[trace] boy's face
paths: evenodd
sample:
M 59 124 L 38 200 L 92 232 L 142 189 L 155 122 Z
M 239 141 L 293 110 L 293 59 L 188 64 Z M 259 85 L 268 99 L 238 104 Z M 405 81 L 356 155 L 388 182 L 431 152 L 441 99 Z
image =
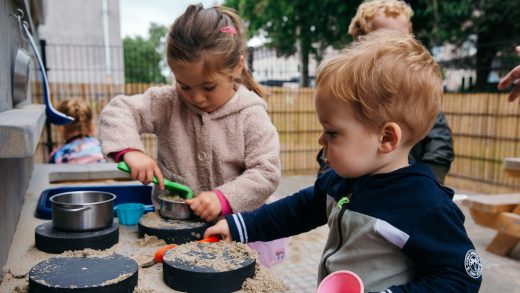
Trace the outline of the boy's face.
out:
M 381 29 L 387 29 L 399 31 L 405 33 L 411 33 L 411 23 L 407 17 L 402 14 L 396 17 L 388 16 L 383 12 L 379 12 L 381 13 L 376 14 L 372 20 L 372 27 L 373 31 Z
M 353 106 L 343 103 L 341 103 L 330 97 L 330 93 L 326 89 L 318 88 L 316 93 L 315 104 L 320 124 L 322 125 L 323 131 L 318 140 L 319 144 L 323 146 L 327 162 L 341 177 L 352 178 L 374 173 L 382 166 L 382 162 L 378 159 L 379 135 L 364 125 L 355 118 Z
M 213 112 L 228 102 L 235 92 L 233 77 L 222 74 L 216 74 L 212 76 L 207 76 L 204 72 L 204 66 L 203 61 L 189 63 L 171 62 L 170 67 L 176 79 L 176 89 L 178 94 L 185 102 L 194 106 L 208 113 Z

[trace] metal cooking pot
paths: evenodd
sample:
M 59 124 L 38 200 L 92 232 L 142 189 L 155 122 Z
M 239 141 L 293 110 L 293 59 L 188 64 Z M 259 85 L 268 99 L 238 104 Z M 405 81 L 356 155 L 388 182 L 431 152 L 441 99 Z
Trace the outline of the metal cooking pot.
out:
M 113 193 L 98 191 L 74 191 L 57 194 L 50 198 L 52 205 L 52 219 L 53 227 L 60 230 L 71 231 L 86 231 L 102 229 L 110 226 L 113 222 L 114 214 L 113 207 L 113 203 L 116 197 Z
M 191 218 L 193 215 L 191 210 L 184 201 L 184 199 L 173 200 L 165 198 L 163 195 L 159 195 L 160 207 L 159 212 L 160 216 L 167 219 L 184 220 Z

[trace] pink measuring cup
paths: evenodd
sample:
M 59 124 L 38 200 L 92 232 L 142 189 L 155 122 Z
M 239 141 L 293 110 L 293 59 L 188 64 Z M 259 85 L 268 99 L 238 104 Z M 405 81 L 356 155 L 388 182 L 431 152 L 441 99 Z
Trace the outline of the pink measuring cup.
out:
M 356 274 L 350 271 L 342 270 L 330 274 L 322 280 L 318 287 L 317 292 L 318 293 L 364 293 L 364 288 L 363 283 L 360 277 Z

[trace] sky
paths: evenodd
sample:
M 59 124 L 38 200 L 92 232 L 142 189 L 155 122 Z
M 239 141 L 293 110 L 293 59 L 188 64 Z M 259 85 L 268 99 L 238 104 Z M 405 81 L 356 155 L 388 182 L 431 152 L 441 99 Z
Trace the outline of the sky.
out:
M 168 27 L 179 16 L 185 11 L 188 5 L 193 4 L 202 3 L 205 8 L 220 4 L 224 1 L 220 0 L 150 0 L 146 1 L 140 0 L 119 0 L 121 25 L 121 34 L 123 38 L 127 36 L 135 37 L 137 35 L 145 37 L 147 36 L 150 23 L 154 22 Z

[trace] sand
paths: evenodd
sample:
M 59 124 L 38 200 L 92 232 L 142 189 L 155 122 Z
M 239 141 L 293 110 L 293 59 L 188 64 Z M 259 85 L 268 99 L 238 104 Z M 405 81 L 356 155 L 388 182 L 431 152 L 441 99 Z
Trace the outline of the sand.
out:
M 14 265 L 4 267 L 4 276 L 2 282 L 2 288 L 7 288 L 7 292 L 28 292 L 28 273 L 30 269 L 38 263 L 51 257 L 68 257 L 72 256 L 87 257 L 98 257 L 110 255 L 116 253 L 133 258 L 140 265 L 154 258 L 155 250 L 167 244 L 163 240 L 156 239 L 158 237 L 145 235 L 143 239 L 138 239 L 137 230 L 137 226 L 126 226 L 120 225 L 119 230 L 120 235 L 119 243 L 106 250 L 99 250 L 87 249 L 79 251 L 67 251 L 60 254 L 51 254 L 40 251 L 32 245 L 20 258 Z M 164 283 L 162 275 L 162 265 L 157 264 L 147 268 L 139 268 L 138 275 L 138 285 L 133 292 L 144 293 L 176 292 Z M 273 276 L 267 268 L 257 266 L 257 276 L 253 279 L 245 282 L 242 292 L 284 292 L 282 283 Z
M 254 251 L 244 244 L 234 242 L 230 243 L 221 241 L 216 243 L 204 243 L 192 242 L 177 246 L 173 249 L 167 252 L 164 256 L 164 261 L 187 263 L 193 264 L 195 267 L 206 268 L 214 272 L 219 272 L 235 270 L 245 266 L 241 265 L 245 262 L 251 264 L 257 255 Z
M 244 244 L 234 242 L 233 243 L 221 242 L 215 243 L 201 243 L 193 242 L 177 246 L 165 254 L 164 259 L 169 262 L 178 261 L 192 263 L 199 267 L 208 268 L 213 271 L 218 272 L 233 270 L 240 268 L 247 259 L 254 259 L 258 256 L 256 252 Z M 268 269 L 261 265 L 257 259 L 255 269 L 255 277 L 247 279 L 239 292 L 250 293 L 263 292 L 267 293 L 282 292 L 286 292 L 290 289 L 283 282 L 274 277 Z M 212 256 L 209 258 L 196 257 L 204 254 Z
M 272 293 L 277 292 L 285 292 L 289 291 L 289 287 L 280 280 L 274 277 L 272 273 L 265 267 L 261 265 L 260 266 L 257 260 L 255 271 L 255 277 L 247 279 L 242 286 L 241 290 L 239 292 L 255 293 L 258 292 Z
M 140 224 L 146 227 L 153 228 L 159 228 L 182 229 L 199 228 L 207 224 L 204 221 L 200 220 L 201 221 L 185 220 L 175 220 L 165 219 L 160 216 L 157 212 L 150 212 L 141 217 Z
M 159 194 L 159 199 L 164 201 L 173 202 L 180 202 L 184 203 L 185 201 L 186 200 L 178 195 L 169 193 L 164 193 L 160 195 Z

